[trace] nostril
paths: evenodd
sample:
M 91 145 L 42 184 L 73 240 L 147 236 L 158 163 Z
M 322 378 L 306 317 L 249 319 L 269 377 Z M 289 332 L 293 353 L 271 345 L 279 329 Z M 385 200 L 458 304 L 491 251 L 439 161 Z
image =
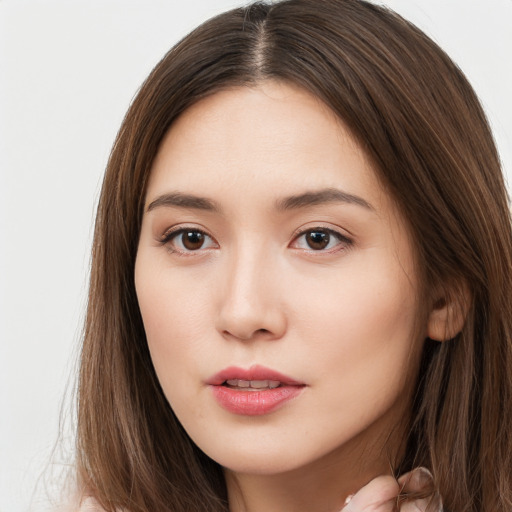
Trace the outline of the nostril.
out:
M 269 329 L 262 328 L 248 332 L 224 330 L 223 334 L 231 337 L 232 336 L 239 339 L 247 341 L 249 340 L 261 338 L 266 338 L 272 335 L 272 333 Z

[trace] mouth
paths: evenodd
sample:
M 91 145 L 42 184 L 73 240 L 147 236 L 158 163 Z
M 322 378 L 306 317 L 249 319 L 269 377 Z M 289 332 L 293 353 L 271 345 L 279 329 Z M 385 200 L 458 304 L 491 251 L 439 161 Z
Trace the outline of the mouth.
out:
M 224 409 L 233 414 L 251 416 L 268 414 L 284 406 L 287 402 L 300 395 L 306 385 L 276 371 L 257 365 L 247 369 L 232 367 L 226 368 L 212 377 L 206 382 L 211 389 L 214 397 L 219 405 Z
M 219 372 L 206 381 L 208 385 L 219 386 L 223 385 L 246 390 L 260 390 L 266 388 L 273 389 L 282 386 L 304 386 L 305 384 L 272 369 L 259 365 L 255 365 L 247 369 L 236 367 L 229 367 Z

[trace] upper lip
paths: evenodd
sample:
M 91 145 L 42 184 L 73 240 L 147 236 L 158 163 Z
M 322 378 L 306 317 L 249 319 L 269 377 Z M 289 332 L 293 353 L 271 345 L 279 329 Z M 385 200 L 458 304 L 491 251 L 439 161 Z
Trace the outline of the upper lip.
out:
M 254 365 L 247 369 L 232 366 L 224 369 L 209 378 L 206 382 L 206 384 L 219 386 L 228 380 L 234 380 L 234 379 L 251 381 L 263 381 L 267 380 L 272 381 L 278 381 L 283 385 L 303 386 L 304 383 L 299 382 L 292 378 L 274 370 L 265 367 L 260 365 Z

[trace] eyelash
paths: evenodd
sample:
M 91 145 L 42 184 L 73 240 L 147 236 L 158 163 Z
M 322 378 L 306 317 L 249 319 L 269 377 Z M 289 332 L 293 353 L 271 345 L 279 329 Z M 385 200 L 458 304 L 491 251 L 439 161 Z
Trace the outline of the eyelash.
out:
M 345 250 L 349 248 L 353 245 L 353 240 L 332 229 L 320 226 L 300 230 L 294 233 L 290 246 L 294 246 L 301 238 L 314 233 L 327 235 L 335 239 L 337 242 L 334 247 L 326 249 L 331 242 L 329 238 L 327 245 L 321 248 L 315 249 L 310 246 L 308 242 L 304 242 L 310 247 L 308 248 L 295 247 L 296 249 L 308 252 L 320 254 L 330 254 Z M 181 256 L 191 256 L 200 251 L 204 251 L 213 248 L 209 247 L 204 248 L 203 244 L 196 249 L 180 249 L 173 247 L 171 242 L 185 233 L 194 233 L 207 238 L 213 243 L 217 244 L 214 238 L 205 231 L 195 227 L 179 226 L 165 232 L 159 242 L 162 246 L 166 246 L 167 250 L 171 253 Z

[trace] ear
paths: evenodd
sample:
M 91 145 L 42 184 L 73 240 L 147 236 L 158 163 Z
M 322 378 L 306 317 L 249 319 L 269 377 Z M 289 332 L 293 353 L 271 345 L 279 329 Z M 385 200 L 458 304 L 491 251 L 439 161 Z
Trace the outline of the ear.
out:
M 452 339 L 461 332 L 465 322 L 469 308 L 470 302 L 470 293 L 467 285 L 464 283 L 449 290 L 445 288 L 437 297 L 433 304 L 428 318 L 427 329 L 427 335 L 430 339 L 442 342 Z

